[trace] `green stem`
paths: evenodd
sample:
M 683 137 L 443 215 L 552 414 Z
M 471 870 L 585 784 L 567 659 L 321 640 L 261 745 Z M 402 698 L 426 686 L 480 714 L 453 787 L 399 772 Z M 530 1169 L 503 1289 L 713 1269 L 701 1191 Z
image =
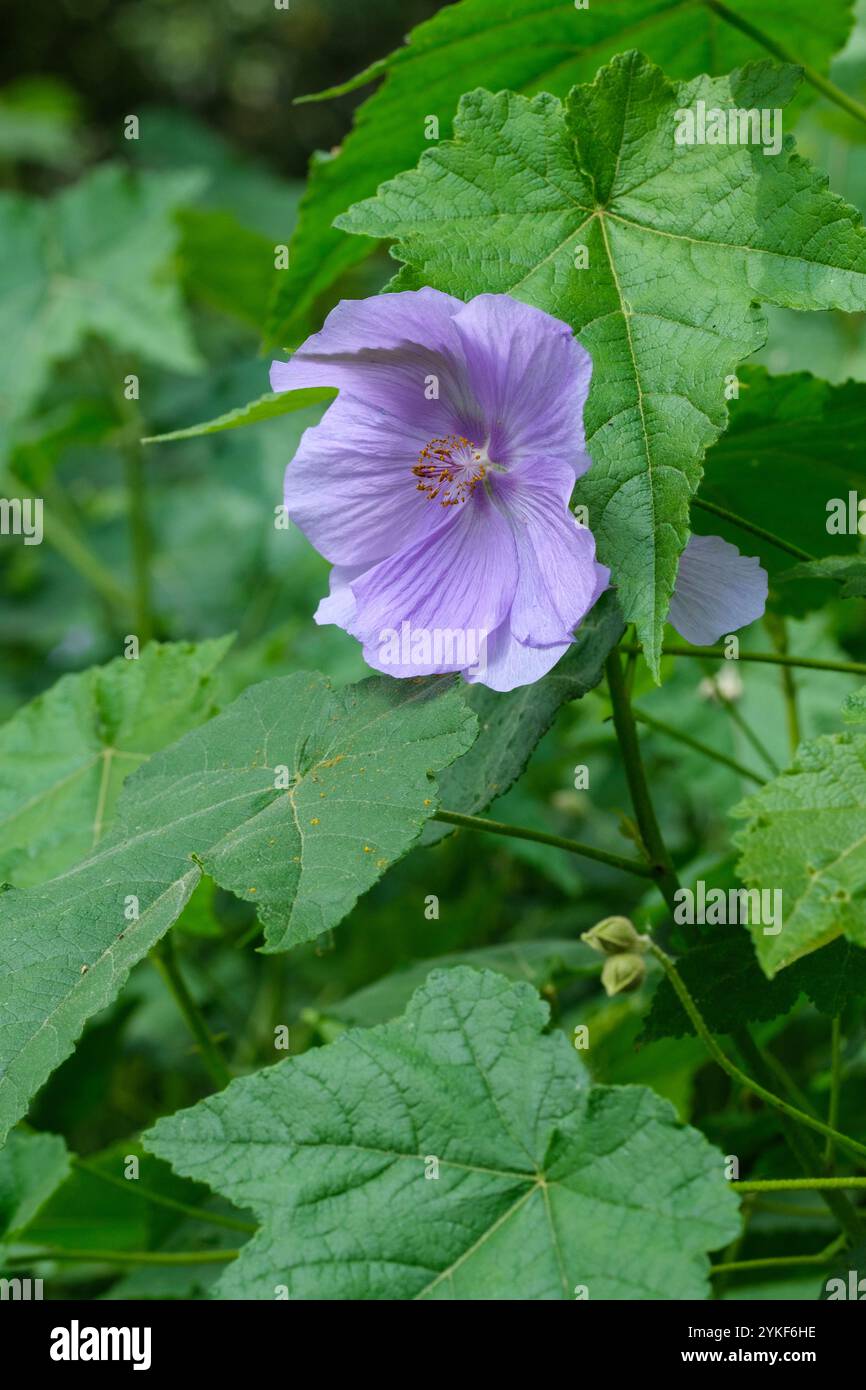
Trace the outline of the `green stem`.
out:
M 801 733 L 797 701 L 797 691 L 792 672 L 789 666 L 783 665 L 781 669 L 782 688 L 785 705 L 790 751 L 795 754 L 801 742 Z M 775 614 L 767 613 L 765 617 L 765 624 L 778 653 L 785 658 L 788 654 L 788 635 L 784 619 Z
M 763 1064 L 760 1071 L 771 1088 L 773 1083 L 778 1083 L 794 1104 L 807 1113 L 817 1117 L 818 1112 L 807 1095 L 797 1083 L 776 1055 L 765 1048 L 757 1049 Z M 772 1072 L 772 1082 L 768 1074 Z
M 765 1212 L 792 1218 L 800 1218 L 814 1221 L 821 1216 L 820 1210 L 816 1205 L 797 1204 L 785 1201 L 776 1202 L 765 1198 L 758 1197 L 754 1198 L 754 1210 L 761 1212 Z M 824 1197 L 823 1192 L 818 1195 Z
M 866 1189 L 866 1177 L 808 1177 L 791 1179 L 739 1180 L 730 1182 L 730 1186 L 740 1192 L 783 1192 L 788 1191 Z
M 111 352 L 98 338 L 92 345 L 92 360 L 101 385 L 116 412 L 119 428 L 116 443 L 123 457 L 127 502 L 133 588 L 133 619 L 140 646 L 144 645 L 154 637 L 154 621 L 151 593 L 151 559 L 153 543 L 147 505 L 147 495 L 143 448 L 141 438 L 145 431 L 137 403 L 125 396 L 122 381 L 124 372 Z
M 828 1114 L 828 1124 L 834 1128 L 838 1127 L 841 1086 L 841 1018 L 838 1014 L 832 1019 L 831 1042 L 831 1087 Z M 835 1155 L 833 1141 L 828 1138 L 825 1146 L 824 1159 L 825 1165 L 829 1168 L 833 1166 Z M 866 1186 L 866 1178 L 862 1181 Z
M 866 664 L 857 662 L 843 662 L 774 653 L 761 653 L 740 651 L 737 661 L 754 662 L 815 670 L 834 671 L 866 677 Z M 729 659 L 722 648 L 712 647 L 702 647 L 676 643 L 663 644 L 662 651 L 663 655 L 685 656 L 703 659 L 724 660 Z M 640 649 L 624 644 L 621 649 L 627 652 Z
M 677 729 L 633 707 L 634 719 L 701 754 L 759 785 L 764 785 L 766 779 L 728 756 L 703 743 L 682 731 Z
M 130 1195 L 204 1223 L 253 1234 L 258 1230 L 257 1226 L 226 1215 L 206 1211 L 160 1194 L 142 1186 L 136 1181 L 120 1178 L 73 1154 L 72 1163 L 77 1169 L 92 1177 L 125 1191 Z
M 573 840 L 524 827 L 518 827 L 481 817 L 453 812 L 441 809 L 432 816 L 434 820 L 463 828 L 531 841 L 556 847 L 641 877 L 654 877 L 652 868 L 638 860 L 631 859 Z
M 725 1273 L 764 1269 L 774 1267 L 805 1267 L 826 1265 L 843 1246 L 839 1241 L 830 1246 L 823 1251 L 812 1255 L 769 1257 L 722 1263 L 711 1266 L 711 1275 Z
M 125 476 L 129 511 L 130 536 L 132 559 L 135 623 L 140 645 L 144 646 L 153 637 L 154 627 L 152 607 L 150 570 L 151 566 L 152 538 L 148 516 L 143 451 L 136 436 L 124 445 Z
M 779 1119 L 787 1145 L 795 1157 L 805 1177 L 814 1173 L 820 1166 L 820 1154 L 811 1132 L 802 1128 L 783 1113 Z M 862 1240 L 864 1228 L 859 1212 L 845 1192 L 835 1189 L 821 1189 L 819 1196 L 852 1243 Z M 767 1083 L 772 1079 L 767 1057 L 757 1045 L 747 1028 L 737 1028 L 733 1034 L 734 1040 L 751 1073 Z
M 726 22 L 755 41 L 782 62 L 800 67 L 806 80 L 831 101 L 859 121 L 866 123 L 866 108 L 846 93 L 829 79 L 824 77 L 814 68 L 800 60 L 787 49 L 719 0 L 703 0 L 704 4 Z
M 768 530 L 706 499 L 697 496 L 692 498 L 692 505 L 721 518 L 730 524 L 763 540 L 800 561 L 811 562 L 815 557 L 791 543 L 784 540 Z
M 123 587 L 119 585 L 111 572 L 63 517 L 62 508 L 66 499 L 55 485 L 46 510 L 45 540 L 114 609 L 124 615 L 129 612 L 130 596 Z M 11 474 L 23 493 L 31 497 L 35 496 L 32 489 L 16 474 Z
M 752 729 L 732 700 L 721 689 L 715 673 L 709 663 L 704 662 L 704 668 L 713 684 L 717 698 L 733 722 L 767 766 L 773 776 L 779 775 L 779 767 L 756 733 Z
M 619 649 L 615 649 L 609 654 L 605 666 L 613 713 L 613 718 L 635 815 L 651 868 L 651 873 L 671 910 L 677 907 L 675 895 L 679 887 L 676 872 L 660 831 L 650 796 L 642 762 L 635 721 L 625 683 Z
M 237 1258 L 240 1253 L 240 1249 L 210 1250 L 180 1252 L 92 1250 L 44 1246 L 26 1253 L 17 1251 L 3 1258 L 9 1263 L 31 1264 L 42 1260 L 129 1265 L 181 1266 L 192 1264 L 227 1263 Z
M 748 1075 L 726 1056 L 708 1027 L 672 959 L 656 943 L 651 941 L 649 947 L 662 966 L 697 1034 L 712 1057 L 726 1073 L 778 1111 L 799 1124 L 831 1138 L 840 1145 L 862 1157 L 866 1157 L 866 1146 L 791 1105 Z
M 198 1045 L 203 1063 L 216 1087 L 221 1090 L 230 1082 L 231 1075 L 216 1042 L 189 991 L 179 969 L 170 937 L 166 939 L 151 952 L 151 960 L 166 984 Z

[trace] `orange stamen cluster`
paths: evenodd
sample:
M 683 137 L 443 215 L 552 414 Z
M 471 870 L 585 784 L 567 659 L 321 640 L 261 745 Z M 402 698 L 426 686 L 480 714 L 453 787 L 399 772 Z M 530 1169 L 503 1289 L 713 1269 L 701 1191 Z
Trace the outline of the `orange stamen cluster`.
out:
M 418 463 L 411 472 L 418 478 L 417 489 L 433 500 L 441 496 L 441 504 L 444 508 L 459 505 L 469 500 L 477 485 L 487 475 L 478 446 L 464 437 L 452 436 L 432 440 L 420 453 Z M 463 453 L 464 459 L 454 457 Z

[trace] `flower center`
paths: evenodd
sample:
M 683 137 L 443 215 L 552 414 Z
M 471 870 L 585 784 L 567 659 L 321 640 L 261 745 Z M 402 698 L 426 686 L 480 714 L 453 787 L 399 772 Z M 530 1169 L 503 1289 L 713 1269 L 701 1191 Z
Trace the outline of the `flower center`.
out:
M 443 507 L 460 505 L 469 499 L 477 486 L 486 476 L 489 463 L 485 450 L 462 436 L 449 435 L 443 438 L 434 439 L 420 452 L 418 464 L 411 470 L 418 480 L 417 488 L 432 500 L 439 498 Z

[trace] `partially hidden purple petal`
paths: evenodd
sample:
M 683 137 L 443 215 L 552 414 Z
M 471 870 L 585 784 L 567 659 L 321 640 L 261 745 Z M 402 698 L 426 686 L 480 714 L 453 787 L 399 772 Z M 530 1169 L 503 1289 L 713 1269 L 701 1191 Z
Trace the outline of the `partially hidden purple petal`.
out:
M 764 614 L 768 591 L 768 577 L 758 559 L 741 555 L 735 546 L 719 537 L 693 535 L 681 555 L 675 588 L 667 619 L 685 640 L 695 645 L 713 645 L 721 637 L 751 623 Z
M 334 624 L 346 629 L 354 615 L 356 600 L 350 584 L 364 573 L 366 566 L 345 566 L 333 565 L 329 579 L 329 595 L 321 600 L 314 616 L 315 622 L 320 625 Z

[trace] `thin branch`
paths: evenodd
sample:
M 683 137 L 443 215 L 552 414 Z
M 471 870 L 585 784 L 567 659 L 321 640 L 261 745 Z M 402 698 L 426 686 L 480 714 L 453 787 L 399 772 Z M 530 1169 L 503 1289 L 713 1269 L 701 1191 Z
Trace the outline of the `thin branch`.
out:
M 804 1176 L 809 1177 L 820 1168 L 821 1157 L 812 1132 L 803 1128 L 786 1114 L 781 1114 L 780 1124 L 786 1143 L 796 1158 Z M 845 1192 L 837 1189 L 822 1189 L 818 1195 L 852 1243 L 861 1241 L 864 1234 L 864 1224 L 859 1212 Z M 732 1033 L 733 1039 L 752 1076 L 756 1076 L 768 1086 L 772 1084 L 773 1076 L 768 1055 L 761 1050 L 746 1027 L 736 1027 Z M 780 1068 L 780 1079 L 792 1095 L 795 1088 L 784 1070 Z M 771 1059 L 777 1065 L 777 1059 Z
M 638 860 L 631 859 L 576 841 L 525 827 L 514 826 L 482 817 L 441 810 L 432 815 L 433 820 L 463 828 L 491 833 L 553 846 L 641 877 L 650 878 L 654 876 L 652 868 Z
M 692 498 L 692 505 L 721 518 L 730 524 L 761 539 L 802 562 L 811 562 L 815 557 L 790 542 L 784 540 L 768 530 L 737 514 L 704 498 L 696 496 Z
M 723 20 L 755 41 L 782 62 L 800 67 L 806 80 L 831 101 L 859 121 L 866 123 L 866 108 L 811 66 L 804 63 L 787 49 L 719 0 L 704 0 L 705 4 Z
M 677 905 L 675 898 L 679 885 L 675 869 L 664 841 L 656 818 L 644 772 L 635 722 L 626 686 L 618 647 L 608 655 L 605 667 L 612 705 L 614 722 L 633 807 L 643 842 L 652 867 L 651 872 L 672 912 Z
M 711 1266 L 711 1275 L 779 1267 L 801 1267 L 824 1266 L 843 1248 L 843 1241 L 839 1240 L 827 1247 L 822 1251 L 813 1255 L 767 1257 L 722 1263 Z
M 638 709 L 633 707 L 633 715 L 635 720 L 684 745 L 759 785 L 765 785 L 766 779 L 729 756 L 714 749 L 708 745 Z
M 733 722 L 767 766 L 773 776 L 777 776 L 780 770 L 778 765 L 757 735 L 745 719 L 733 700 L 725 694 L 710 663 L 705 661 L 703 665 L 709 679 L 713 684 L 715 696 Z
M 801 741 L 801 733 L 797 697 L 797 689 L 791 669 L 788 665 L 782 665 L 781 672 L 782 689 L 785 705 L 790 751 L 795 755 Z M 764 622 L 770 635 L 777 653 L 784 657 L 788 656 L 788 633 L 784 619 L 776 614 L 766 613 Z
M 831 1041 L 831 1086 L 828 1116 L 828 1124 L 835 1129 L 838 1125 L 841 1089 L 842 1052 L 841 1019 L 837 1014 L 832 1020 Z M 825 1149 L 824 1162 L 828 1168 L 833 1166 L 835 1155 L 833 1141 L 828 1138 Z
M 52 481 L 46 512 L 45 540 L 120 616 L 127 617 L 132 597 L 117 581 L 112 573 L 67 519 L 71 514 L 71 506 L 57 483 Z M 35 496 L 32 489 L 10 468 L 10 473 L 22 495 Z M 42 491 L 47 493 L 49 489 L 43 487 Z
M 857 662 L 843 662 L 773 653 L 761 653 L 740 651 L 736 661 L 753 662 L 807 669 L 833 671 L 860 676 L 866 676 L 866 664 Z M 723 649 L 718 647 L 705 647 L 676 643 L 663 644 L 662 651 L 663 655 L 684 656 L 702 659 L 730 660 Z M 629 644 L 623 644 L 621 650 L 628 652 L 641 649 Z
M 825 1176 L 788 1179 L 740 1180 L 730 1182 L 730 1186 L 740 1192 L 783 1192 L 788 1191 L 866 1189 L 866 1177 L 830 1177 Z
M 211 1033 L 183 978 L 175 958 L 173 944 L 169 937 L 151 951 L 151 960 L 166 984 L 198 1045 L 202 1060 L 215 1086 L 221 1090 L 230 1082 L 231 1074 Z
M 696 1032 L 713 1059 L 734 1080 L 751 1091 L 771 1106 L 797 1123 L 833 1139 L 839 1146 L 848 1149 L 859 1157 L 866 1157 L 866 1146 L 783 1100 L 747 1074 L 726 1056 L 712 1034 L 673 961 L 656 943 L 651 941 L 649 948 L 661 964 Z
M 133 1196 L 201 1222 L 252 1234 L 258 1230 L 257 1226 L 223 1214 L 206 1211 L 201 1208 L 181 1202 L 142 1186 L 136 1181 L 120 1178 L 83 1159 L 77 1155 L 72 1155 L 72 1163 L 76 1168 L 90 1176 L 122 1190 Z
M 129 1251 L 98 1249 L 78 1249 L 50 1246 L 43 1246 L 27 1252 L 14 1252 L 4 1256 L 5 1262 L 29 1265 L 44 1260 L 101 1264 L 134 1265 L 180 1266 L 192 1264 L 229 1263 L 240 1255 L 240 1249 L 208 1250 L 183 1252 Z

